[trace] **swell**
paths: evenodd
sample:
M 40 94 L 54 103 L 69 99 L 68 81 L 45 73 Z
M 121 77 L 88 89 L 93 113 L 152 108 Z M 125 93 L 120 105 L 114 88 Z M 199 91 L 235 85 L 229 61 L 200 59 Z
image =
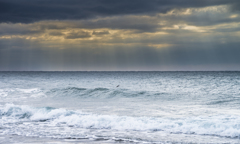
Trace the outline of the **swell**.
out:
M 150 100 L 173 101 L 189 101 L 191 100 L 201 104 L 202 105 L 215 105 L 238 106 L 240 102 L 240 98 L 238 96 L 230 95 L 222 96 L 214 95 L 204 96 L 204 94 L 198 95 L 200 94 L 184 93 L 178 93 L 177 91 L 167 92 L 163 91 L 162 93 L 160 88 L 158 91 L 136 90 L 125 89 L 117 88 L 110 88 L 100 87 L 94 88 L 72 87 L 63 87 L 61 88 L 42 89 L 38 88 L 22 89 L 18 88 L 6 89 L 0 89 L 0 97 L 2 101 L 6 100 L 6 101 L 12 98 L 13 100 L 29 98 L 33 98 L 33 99 L 50 97 L 54 100 L 57 99 L 61 100 L 61 98 L 75 98 L 79 99 L 86 98 L 100 99 L 123 98 L 137 98 Z
M 237 116 L 223 115 L 207 117 L 193 117 L 173 119 L 170 118 L 142 117 L 116 116 L 112 115 L 101 115 L 86 113 L 79 111 L 75 111 L 63 109 L 57 109 L 49 107 L 41 108 L 34 108 L 27 106 L 20 106 L 11 104 L 7 104 L 1 107 L 0 112 L 1 117 L 0 122 L 4 125 L 2 126 L 10 127 L 14 124 L 18 125 L 26 121 L 32 123 L 36 122 L 40 123 L 44 122 L 44 126 L 57 127 L 67 127 L 74 128 L 107 130 L 130 131 L 148 131 L 152 132 L 159 131 L 164 131 L 169 133 L 182 134 L 209 135 L 221 136 L 224 137 L 236 138 L 240 136 L 240 117 Z M 12 131 L 14 131 L 16 127 L 12 127 Z M 39 125 L 32 125 L 34 127 Z
M 166 95 L 166 93 L 157 93 L 146 91 L 133 91 L 126 89 L 117 89 L 119 88 L 114 89 L 110 89 L 101 87 L 97 88 L 84 88 L 72 87 L 68 87 L 66 88 L 57 88 L 49 90 L 49 91 L 45 93 L 50 96 L 63 97 L 72 97 L 91 98 L 107 98 L 126 97 L 143 97 L 143 96 L 148 98 L 149 97 L 158 97 L 161 95 Z
M 229 105 L 233 106 L 234 105 L 238 105 L 240 101 L 240 98 L 238 97 L 230 96 L 232 97 L 228 96 L 224 97 L 226 98 L 223 97 L 222 99 L 222 97 L 217 99 L 209 100 L 209 102 L 207 102 L 207 105 Z
M 55 88 L 48 91 L 46 93 L 47 96 L 59 97 L 63 97 L 72 98 L 70 97 L 79 98 L 88 98 L 101 99 L 122 98 L 136 98 L 152 100 L 171 101 L 187 101 L 191 100 L 196 101 L 196 96 L 195 94 L 187 93 L 165 92 L 161 92 L 161 90 L 157 91 L 152 91 L 136 90 L 134 91 L 129 89 L 113 88 L 112 89 L 108 88 L 101 87 L 95 88 L 88 88 L 70 87 L 66 87 L 64 88 Z M 225 99 L 221 98 L 221 99 L 217 96 L 215 95 L 210 96 L 214 98 L 215 99 L 204 99 L 204 96 L 200 96 L 198 97 L 203 97 L 203 99 L 199 101 L 202 105 L 220 105 L 224 104 L 228 105 L 231 103 L 239 103 L 240 99 L 235 97 L 226 96 L 226 98 Z

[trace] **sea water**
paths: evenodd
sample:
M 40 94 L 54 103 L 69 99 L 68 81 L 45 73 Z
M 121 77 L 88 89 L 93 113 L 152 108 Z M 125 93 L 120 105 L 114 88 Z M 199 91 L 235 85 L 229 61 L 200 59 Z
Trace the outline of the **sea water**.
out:
M 240 72 L 0 72 L 0 143 L 106 143 L 240 143 Z

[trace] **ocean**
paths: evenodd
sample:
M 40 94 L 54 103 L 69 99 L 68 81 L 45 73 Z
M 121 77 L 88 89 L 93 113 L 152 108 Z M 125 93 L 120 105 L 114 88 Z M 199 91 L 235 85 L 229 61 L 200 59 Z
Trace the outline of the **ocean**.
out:
M 240 143 L 240 72 L 0 72 L 0 144 L 21 143 L 86 143 L 154 143 L 158 144 L 193 143 Z

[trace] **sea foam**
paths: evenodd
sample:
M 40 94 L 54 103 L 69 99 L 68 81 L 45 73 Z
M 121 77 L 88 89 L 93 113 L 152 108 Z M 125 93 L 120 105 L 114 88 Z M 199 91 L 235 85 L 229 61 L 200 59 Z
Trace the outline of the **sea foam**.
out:
M 39 123 L 44 122 L 46 126 L 51 126 L 53 127 L 62 126 L 89 129 L 109 129 L 121 131 L 147 131 L 151 132 L 158 131 L 163 131 L 169 133 L 181 133 L 185 134 L 206 135 L 211 135 L 234 138 L 239 137 L 240 133 L 240 123 L 239 125 L 240 118 L 236 116 L 222 115 L 221 116 L 195 117 L 177 118 L 173 119 L 169 118 L 153 117 L 133 117 L 127 116 L 105 115 L 100 115 L 88 113 L 83 112 L 63 109 L 57 109 L 49 107 L 41 108 L 35 108 L 28 106 L 23 106 L 11 104 L 7 104 L 1 107 L 0 112 L 2 126 L 11 128 L 11 123 L 30 122 L 35 123 Z

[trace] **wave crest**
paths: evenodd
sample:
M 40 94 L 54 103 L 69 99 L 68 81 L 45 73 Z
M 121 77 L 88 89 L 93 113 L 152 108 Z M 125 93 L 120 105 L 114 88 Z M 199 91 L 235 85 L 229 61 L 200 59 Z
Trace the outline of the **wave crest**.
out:
M 232 137 L 232 138 L 240 136 L 240 123 L 239 125 L 240 117 L 226 116 L 198 117 L 194 117 L 174 119 L 166 118 L 144 117 L 115 116 L 113 115 L 99 115 L 88 113 L 84 113 L 80 111 L 74 111 L 63 109 L 57 109 L 48 107 L 42 108 L 34 108 L 27 106 L 19 106 L 11 104 L 8 104 L 2 107 L 1 106 L 0 114 L 2 118 L 1 121 L 3 125 L 7 125 L 11 122 L 14 123 L 18 123 L 22 121 L 39 122 L 48 122 L 44 125 L 51 126 L 66 126 L 78 128 L 91 129 L 104 129 L 136 131 L 163 131 L 171 133 L 197 134 L 202 135 L 213 135 L 227 137 Z
M 118 88 L 112 89 L 102 87 L 94 88 L 84 88 L 72 87 L 68 87 L 66 88 L 59 88 L 51 89 L 51 90 L 47 92 L 47 95 L 59 97 L 72 97 L 91 98 L 113 98 L 130 97 L 128 98 L 137 97 L 144 97 L 161 98 L 162 95 L 167 95 L 167 93 L 159 93 L 144 91 L 133 91 L 126 89 L 122 89 Z

